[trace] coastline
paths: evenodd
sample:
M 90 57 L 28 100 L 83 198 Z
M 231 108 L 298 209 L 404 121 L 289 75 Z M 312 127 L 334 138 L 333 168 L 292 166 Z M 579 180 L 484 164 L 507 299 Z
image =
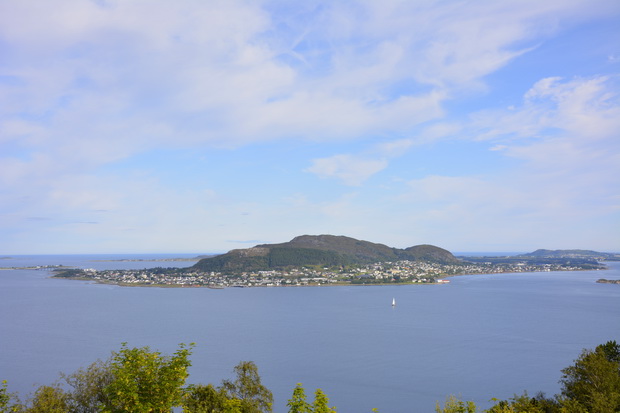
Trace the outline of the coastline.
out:
M 217 285 L 185 284 L 149 283 L 127 283 L 96 279 L 85 277 L 59 277 L 52 275 L 47 278 L 83 281 L 88 281 L 96 284 L 109 285 L 115 285 L 121 287 L 170 288 L 198 288 L 217 289 L 215 290 L 230 288 L 281 288 L 292 287 L 292 288 L 315 287 L 359 286 L 359 287 L 382 286 L 423 285 L 445 285 L 451 283 L 448 278 L 465 276 L 488 275 L 514 274 L 527 273 L 544 273 L 565 271 L 570 272 L 595 271 L 591 269 L 575 269 L 571 270 L 545 271 L 511 271 L 476 273 L 450 274 L 443 275 L 432 282 L 386 282 L 356 283 L 343 281 L 339 281 L 324 283 L 291 284 L 279 285 L 229 285 L 225 286 Z M 614 280 L 598 279 L 596 283 L 620 284 L 620 280 Z M 596 271 L 605 271 L 610 269 L 607 265 L 605 268 L 596 269 Z
M 57 277 L 53 275 L 46 278 L 61 280 L 87 281 L 94 284 L 111 285 L 115 285 L 120 287 L 171 288 L 198 288 L 217 289 L 215 290 L 230 288 L 304 288 L 350 286 L 368 287 L 373 286 L 432 285 L 436 285 L 449 284 L 449 281 L 426 282 L 422 283 L 412 282 L 370 283 L 331 282 L 329 283 L 315 283 L 299 285 L 288 284 L 284 285 L 231 285 L 227 286 L 209 285 L 181 284 L 124 283 L 120 282 L 113 282 L 106 280 L 101 280 L 85 277 Z M 468 274 L 460 274 L 463 275 L 470 275 Z
M 56 265 L 45 265 L 43 266 L 37 265 L 36 266 L 32 266 L 10 267 L 0 267 L 0 270 L 44 270 L 46 271 L 60 269 L 72 269 L 77 268 L 72 266 Z

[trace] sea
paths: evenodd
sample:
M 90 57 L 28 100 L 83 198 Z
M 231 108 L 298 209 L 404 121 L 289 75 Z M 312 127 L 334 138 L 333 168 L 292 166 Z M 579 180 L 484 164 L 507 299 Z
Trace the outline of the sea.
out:
M 233 367 L 241 361 L 254 361 L 264 383 L 274 394 L 274 412 L 285 413 L 295 384 L 302 383 L 310 399 L 316 388 L 322 389 L 340 413 L 364 413 L 376 408 L 382 413 L 430 412 L 450 394 L 476 403 L 479 407 L 489 408 L 492 398 L 506 399 L 526 391 L 532 396 L 541 391 L 550 396 L 560 391 L 561 369 L 572 364 L 582 351 L 612 339 L 620 342 L 620 285 L 595 283 L 598 278 L 620 279 L 620 262 L 608 262 L 609 270 L 452 276 L 448 284 L 437 285 L 351 286 L 231 288 L 226 289 L 127 287 L 51 278 L 48 270 L 16 269 L 0 270 L 0 380 L 8 380 L 8 389 L 25 399 L 39 386 L 56 382 L 62 372 L 68 374 L 99 359 L 106 359 L 124 343 L 172 354 L 180 343 L 195 343 L 188 383 L 220 383 L 222 379 L 233 378 Z M 60 265 L 100 269 L 134 269 L 193 265 L 173 258 L 190 258 L 196 254 L 176 255 L 108 255 L 20 256 L 0 257 L 0 267 L 28 267 L 38 265 Z

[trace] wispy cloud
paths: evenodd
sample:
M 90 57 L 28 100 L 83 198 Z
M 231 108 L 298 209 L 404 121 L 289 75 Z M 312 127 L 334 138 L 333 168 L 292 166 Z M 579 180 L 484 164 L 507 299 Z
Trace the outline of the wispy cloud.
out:
M 574 230 L 582 233 L 581 245 L 597 243 L 597 237 L 611 239 L 618 228 L 613 223 L 620 206 L 616 176 L 620 176 L 620 143 L 616 137 L 620 126 L 620 104 L 618 97 L 617 79 L 605 77 L 568 79 L 548 78 L 536 83 L 525 95 L 523 105 L 503 111 L 486 112 L 474 116 L 473 130 L 485 130 L 478 136 L 497 143 L 489 148 L 521 162 L 518 166 L 491 176 L 431 176 L 411 181 L 407 201 L 417 205 L 416 215 L 441 228 L 448 222 L 450 228 L 468 227 L 472 223 L 480 223 L 477 235 L 496 244 L 508 239 L 519 240 L 536 233 L 541 245 L 554 243 L 562 248 L 575 241 L 570 235 Z M 593 219 L 607 220 L 610 225 L 593 231 L 585 228 Z M 501 234 L 492 230 L 502 228 Z M 562 240 L 561 233 L 569 242 Z
M 553 170 L 560 174 L 570 171 L 575 175 L 588 173 L 593 169 L 601 171 L 606 168 L 609 172 L 619 171 L 620 163 L 616 162 L 620 149 L 617 134 L 620 129 L 620 85 L 618 77 L 599 76 L 590 78 L 576 78 L 572 79 L 546 78 L 538 82 L 526 93 L 522 107 L 480 113 L 474 116 L 473 128 L 484 131 L 478 135 L 479 139 L 491 140 L 497 143 L 507 155 L 527 161 L 529 167 L 538 170 Z
M 388 165 L 390 160 L 401 156 L 407 152 L 410 148 L 416 144 L 416 140 L 412 139 L 399 139 L 393 141 L 383 142 L 373 145 L 368 149 L 359 154 L 340 154 L 323 158 L 317 158 L 312 160 L 312 165 L 305 170 L 322 178 L 334 178 L 339 180 L 346 185 L 353 186 L 359 186 L 372 176 L 385 169 Z
M 371 176 L 385 168 L 388 161 L 380 159 L 366 159 L 349 155 L 337 155 L 330 157 L 317 159 L 313 160 L 313 165 L 306 170 L 323 178 L 332 177 L 340 179 L 347 185 L 358 186 Z
M 235 0 L 225 1 L 76 2 L 72 0 L 0 2 L 0 192 L 0 227 L 9 248 L 29 249 L 35 233 L 74 240 L 67 248 L 83 248 L 87 240 L 100 239 L 95 248 L 140 247 L 148 251 L 168 244 L 215 246 L 227 240 L 263 239 L 265 233 L 281 236 L 304 228 L 301 210 L 314 230 L 364 233 L 363 222 L 385 210 L 372 201 L 385 196 L 394 222 L 402 222 L 408 202 L 380 180 L 397 176 L 424 199 L 436 199 L 417 215 L 441 217 L 450 193 L 432 190 L 428 185 L 454 190 L 454 202 L 482 210 L 475 200 L 497 193 L 518 203 L 538 197 L 551 206 L 554 199 L 569 203 L 573 216 L 592 198 L 591 212 L 615 208 L 612 176 L 618 175 L 618 80 L 612 72 L 593 74 L 602 69 L 613 70 L 618 51 L 599 39 L 600 63 L 591 58 L 558 68 L 551 57 L 527 57 L 548 46 L 555 52 L 562 45 L 550 41 L 578 27 L 581 31 L 620 15 L 617 0 L 536 0 L 411 2 L 397 0 L 336 2 L 312 1 L 284 7 L 280 2 Z M 477 169 L 481 147 L 515 168 Z M 347 215 L 340 212 L 364 202 L 369 209 Z M 514 90 L 515 79 L 527 79 L 529 90 Z M 536 183 L 545 182 L 533 198 L 526 193 Z M 58 222 L 100 223 L 60 228 Z M 478 197 L 459 191 L 459 184 L 471 189 Z M 342 182 L 346 187 L 324 186 L 330 180 Z M 268 227 L 270 220 L 292 229 Z M 27 221 L 27 217 L 48 217 L 54 220 Z M 463 153 L 453 154 L 447 144 L 452 143 Z M 507 182 L 511 189 L 505 193 L 499 180 Z M 288 200 L 298 194 L 298 209 Z M 510 215 L 509 204 L 496 203 Z M 463 159 L 472 159 L 465 172 Z
M 441 105 L 452 89 L 480 83 L 485 77 L 528 49 L 514 45 L 549 31 L 541 22 L 554 21 L 563 14 L 574 16 L 583 11 L 582 2 L 541 4 L 531 1 L 528 8 L 514 2 L 469 4 L 407 4 L 396 2 L 378 7 L 370 3 L 336 4 L 310 9 L 302 21 L 270 15 L 257 4 L 238 1 L 202 4 L 189 1 L 149 3 L 149 19 L 138 3 L 112 3 L 108 4 L 63 2 L 46 5 L 27 1 L 3 6 L 2 37 L 8 41 L 11 64 L 2 69 L 16 81 L 2 86 L 8 125 L 22 122 L 14 137 L 27 135 L 27 141 L 49 142 L 48 149 L 63 157 L 89 156 L 93 161 L 109 162 L 164 142 L 175 145 L 200 141 L 227 144 L 288 137 L 347 139 L 367 132 L 389 130 L 398 132 L 442 115 Z M 288 47 L 313 68 L 286 59 Z M 289 25 L 284 39 L 276 37 L 276 23 Z M 408 81 L 412 88 L 395 92 L 394 86 Z M 39 65 L 29 64 L 35 58 Z

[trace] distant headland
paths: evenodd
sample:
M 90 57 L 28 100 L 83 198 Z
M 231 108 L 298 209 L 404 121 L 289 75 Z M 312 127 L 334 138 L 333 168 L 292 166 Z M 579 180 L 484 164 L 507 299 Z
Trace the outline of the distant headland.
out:
M 515 256 L 499 257 L 456 257 L 449 251 L 433 245 L 418 245 L 402 249 L 344 236 L 326 235 L 301 235 L 287 242 L 276 244 L 262 244 L 246 249 L 236 249 L 224 254 L 202 258 L 193 266 L 185 268 L 159 268 L 136 270 L 59 269 L 53 277 L 87 280 L 131 286 L 205 287 L 213 288 L 267 286 L 297 286 L 353 284 L 360 285 L 430 283 L 447 282 L 442 278 L 455 275 L 524 272 L 595 270 L 607 268 L 599 261 L 606 260 L 620 260 L 620 255 L 584 250 L 538 250 L 532 253 Z
M 595 282 L 599 283 L 616 284 L 620 285 L 620 279 L 613 280 L 603 279 L 599 279 Z
M 558 250 L 539 249 L 531 253 L 521 255 L 521 257 L 557 258 L 562 258 L 593 259 L 601 261 L 620 261 L 620 254 L 616 253 L 596 252 L 598 251 L 576 249 Z

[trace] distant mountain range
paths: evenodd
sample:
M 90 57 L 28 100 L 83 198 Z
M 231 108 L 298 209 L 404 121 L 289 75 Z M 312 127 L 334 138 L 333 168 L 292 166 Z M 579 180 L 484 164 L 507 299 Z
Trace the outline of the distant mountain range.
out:
M 419 245 L 401 249 L 344 236 L 324 235 L 301 235 L 285 243 L 273 244 L 261 244 L 250 248 L 232 250 L 225 254 L 206 257 L 197 262 L 192 268 L 204 272 L 221 272 L 236 273 L 250 271 L 258 271 L 281 270 L 289 267 L 320 266 L 325 267 L 355 265 L 406 260 L 450 264 L 464 263 L 447 250 L 431 245 Z M 463 257 L 466 261 L 477 262 L 481 260 L 497 263 L 509 263 L 526 260 L 530 262 L 556 262 L 560 260 L 578 260 L 596 263 L 602 260 L 620 260 L 620 254 L 606 253 L 588 250 L 552 250 L 540 249 L 530 253 L 508 257 Z
M 600 252 L 589 250 L 574 249 L 558 250 L 539 249 L 531 253 L 519 255 L 519 257 L 546 258 L 574 258 L 585 259 L 608 260 L 620 260 L 620 254 Z
M 403 249 L 394 248 L 381 244 L 364 241 L 344 236 L 324 235 L 301 235 L 288 242 L 277 244 L 263 244 L 250 248 L 233 250 L 225 254 L 202 259 L 193 266 L 196 270 L 222 272 L 220 271 L 235 272 L 270 270 L 311 265 L 330 266 L 354 265 L 404 260 L 433 262 L 447 264 L 461 262 L 447 250 L 431 245 L 418 245 Z

